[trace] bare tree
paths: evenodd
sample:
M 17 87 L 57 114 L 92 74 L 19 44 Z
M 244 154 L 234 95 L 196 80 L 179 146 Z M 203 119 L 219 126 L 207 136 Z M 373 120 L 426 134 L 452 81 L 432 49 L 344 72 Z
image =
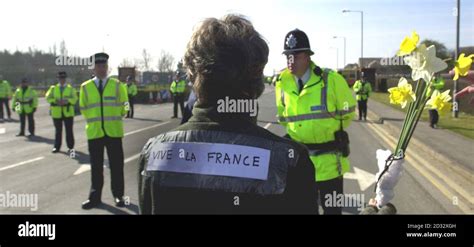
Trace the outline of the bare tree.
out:
M 66 44 L 64 40 L 63 39 L 60 43 L 60 55 L 63 56 L 67 56 L 68 50 L 67 52 Z
M 158 63 L 157 66 L 158 72 L 171 72 L 173 68 L 174 61 L 174 57 L 169 53 L 163 50 L 162 50 L 158 59 Z
M 150 69 L 150 66 L 152 62 L 152 58 L 150 53 L 145 49 L 143 49 L 142 53 L 142 57 L 141 66 L 142 70 L 147 71 L 151 70 Z
M 135 67 L 135 61 L 132 60 L 127 58 L 124 58 L 120 64 L 119 63 L 119 67 Z

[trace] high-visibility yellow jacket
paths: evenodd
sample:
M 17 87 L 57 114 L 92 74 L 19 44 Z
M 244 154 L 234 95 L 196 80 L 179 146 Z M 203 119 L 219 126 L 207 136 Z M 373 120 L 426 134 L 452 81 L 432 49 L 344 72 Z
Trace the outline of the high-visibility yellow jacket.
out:
M 133 84 L 128 85 L 127 83 L 127 89 L 128 95 L 132 96 L 136 96 L 138 92 L 137 86 L 136 85 L 132 83 Z
M 311 75 L 301 92 L 298 92 L 298 88 L 294 77 L 288 69 L 284 70 L 276 83 L 275 90 L 279 122 L 286 127 L 287 132 L 292 139 L 303 144 L 318 144 L 327 143 L 335 140 L 335 132 L 341 129 L 341 124 L 344 129 L 348 127 L 354 116 L 355 101 L 351 91 L 345 79 L 339 74 L 333 71 L 320 69 L 311 61 Z M 316 181 L 324 181 L 339 177 L 350 169 L 348 158 L 342 157 L 341 152 L 328 153 L 316 155 L 310 151 L 310 157 L 316 169 Z
M 353 89 L 356 94 L 356 100 L 358 101 L 363 100 L 367 100 L 369 97 L 372 90 L 371 84 L 368 82 L 363 82 L 360 80 L 358 80 L 354 83 L 353 88 Z
M 1 80 L 0 83 L 0 98 L 8 98 L 12 97 L 12 91 L 11 86 L 8 81 L 4 80 Z
M 75 115 L 74 106 L 78 99 L 77 95 L 77 91 L 69 84 L 65 85 L 63 90 L 61 93 L 61 87 L 59 83 L 58 84 L 51 86 L 47 92 L 45 96 L 47 102 L 51 105 L 50 109 L 52 118 L 57 119 L 64 117 L 74 117 Z M 63 103 L 61 106 L 61 101 Z
M 19 114 L 29 114 L 33 112 L 38 106 L 38 99 L 36 90 L 35 90 L 28 86 L 24 91 L 22 87 L 17 88 L 13 96 L 12 102 L 12 106 L 15 111 Z
M 171 93 L 175 94 L 176 93 L 184 93 L 186 85 L 186 84 L 185 80 L 181 80 L 177 82 L 175 81 L 173 81 L 170 87 L 170 89 Z
M 105 136 L 112 137 L 124 137 L 123 124 L 123 116 L 125 116 L 128 110 L 128 97 L 126 89 L 121 82 L 113 78 L 109 78 L 103 85 L 103 92 L 101 96 L 93 78 L 81 84 L 79 101 L 80 103 L 80 110 L 86 121 L 86 132 L 88 140 L 101 138 Z

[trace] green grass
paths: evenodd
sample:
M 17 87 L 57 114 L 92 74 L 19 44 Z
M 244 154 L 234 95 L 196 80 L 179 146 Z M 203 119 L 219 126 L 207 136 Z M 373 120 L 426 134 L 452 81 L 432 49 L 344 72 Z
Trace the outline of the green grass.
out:
M 438 126 L 443 129 L 446 129 L 455 132 L 471 139 L 474 139 L 474 115 L 468 114 L 463 112 L 459 112 L 458 118 L 453 118 L 451 114 L 440 115 Z M 373 92 L 370 97 L 371 100 L 374 100 L 384 104 L 390 106 L 395 109 L 406 112 L 407 109 L 402 109 L 398 106 L 390 104 L 388 93 Z M 427 109 L 422 113 L 421 120 L 424 121 L 429 121 L 429 117 Z

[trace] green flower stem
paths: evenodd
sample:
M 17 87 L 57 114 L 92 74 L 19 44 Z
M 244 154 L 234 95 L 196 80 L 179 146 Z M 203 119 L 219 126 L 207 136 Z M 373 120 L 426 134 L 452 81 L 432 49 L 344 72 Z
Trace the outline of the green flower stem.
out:
M 414 114 L 410 117 L 410 121 L 409 125 L 408 130 L 401 146 L 401 149 L 405 152 L 406 149 L 416 128 L 416 127 L 424 109 L 427 101 L 428 101 L 427 92 L 427 91 L 429 87 L 429 83 L 423 83 L 424 87 L 421 95 L 417 96 L 416 109 Z

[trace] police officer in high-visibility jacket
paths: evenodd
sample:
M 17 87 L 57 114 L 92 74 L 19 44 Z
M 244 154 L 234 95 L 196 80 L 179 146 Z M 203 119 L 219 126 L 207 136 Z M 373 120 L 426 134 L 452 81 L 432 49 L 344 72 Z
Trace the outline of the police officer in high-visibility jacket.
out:
M 62 142 L 62 127 L 64 123 L 66 137 L 66 141 L 68 149 L 68 153 L 70 154 L 74 152 L 74 144 L 73 125 L 75 113 L 74 107 L 78 99 L 76 91 L 70 84 L 66 83 L 67 73 L 62 71 L 58 73 L 58 79 L 59 83 L 50 87 L 45 96 L 47 102 L 51 105 L 50 110 L 55 128 L 55 141 L 52 153 L 58 153 L 60 150 Z
M 347 83 L 343 77 L 336 72 L 321 68 L 311 61 L 310 56 L 314 54 L 311 50 L 308 37 L 303 31 L 296 29 L 286 34 L 283 54 L 287 55 L 287 68 L 280 75 L 275 88 L 276 99 L 279 121 L 286 129 L 289 137 L 293 140 L 303 144 L 309 149 L 311 158 L 316 170 L 316 186 L 315 190 L 318 194 L 325 214 L 342 214 L 342 208 L 337 205 L 326 204 L 324 201 L 335 200 L 334 195 L 342 196 L 343 190 L 343 174 L 349 171 L 349 143 L 348 134 L 343 130 L 348 127 L 354 115 L 355 100 Z
M 35 134 L 35 130 L 34 113 L 36 112 L 38 105 L 38 99 L 36 90 L 32 89 L 28 84 L 28 80 L 25 78 L 23 78 L 20 87 L 16 90 L 13 96 L 12 105 L 12 110 L 18 112 L 20 119 L 20 132 L 16 136 L 25 136 L 25 131 L 26 117 L 28 120 L 28 129 L 30 133 L 28 137 L 33 137 Z
M 5 105 L 7 116 L 8 116 L 8 120 L 11 120 L 11 113 L 9 103 L 10 98 L 11 100 L 12 95 L 12 91 L 10 83 L 6 80 L 3 80 L 3 76 L 1 74 L 0 77 L 0 122 L 4 122 L 4 111 L 3 109 Z
M 127 118 L 133 118 L 134 114 L 134 104 L 135 96 L 136 96 L 138 92 L 137 87 L 133 81 L 133 78 L 130 76 L 128 76 L 126 80 L 127 80 L 127 82 L 126 84 L 129 102 L 129 110 L 127 114 Z
M 432 80 L 432 83 L 430 87 L 430 93 L 434 92 L 435 91 L 442 91 L 445 85 L 445 81 L 444 80 L 438 72 Z M 427 110 L 429 113 L 430 127 L 435 129 L 437 126 L 439 119 L 439 114 L 436 108 L 435 108 Z
M 124 176 L 123 172 L 124 158 L 122 139 L 124 135 L 123 124 L 123 118 L 126 114 L 128 110 L 128 98 L 126 89 L 119 80 L 108 77 L 108 60 L 109 56 L 105 53 L 98 53 L 94 55 L 95 64 L 94 69 L 95 77 L 82 83 L 80 90 L 80 110 L 86 121 L 86 131 L 90 158 L 92 182 L 89 197 L 82 205 L 82 209 L 91 209 L 101 204 L 101 196 L 103 184 L 103 172 L 104 150 L 106 147 L 108 157 L 111 175 L 111 183 L 112 193 L 117 207 L 121 207 L 125 206 L 123 197 L 124 193 Z
M 356 94 L 356 99 L 358 104 L 359 116 L 359 120 L 363 120 L 361 119 L 363 118 L 365 122 L 367 118 L 367 105 L 368 99 L 372 90 L 371 84 L 367 80 L 367 76 L 363 73 L 365 72 L 361 72 L 361 80 L 357 80 L 353 85 L 353 89 Z
M 177 118 L 178 116 L 177 110 L 178 104 L 179 104 L 182 116 L 183 116 L 184 112 L 184 94 L 186 86 L 186 82 L 184 79 L 180 78 L 180 74 L 177 71 L 175 80 L 171 83 L 170 90 L 173 96 L 174 101 L 173 116 L 172 118 Z

